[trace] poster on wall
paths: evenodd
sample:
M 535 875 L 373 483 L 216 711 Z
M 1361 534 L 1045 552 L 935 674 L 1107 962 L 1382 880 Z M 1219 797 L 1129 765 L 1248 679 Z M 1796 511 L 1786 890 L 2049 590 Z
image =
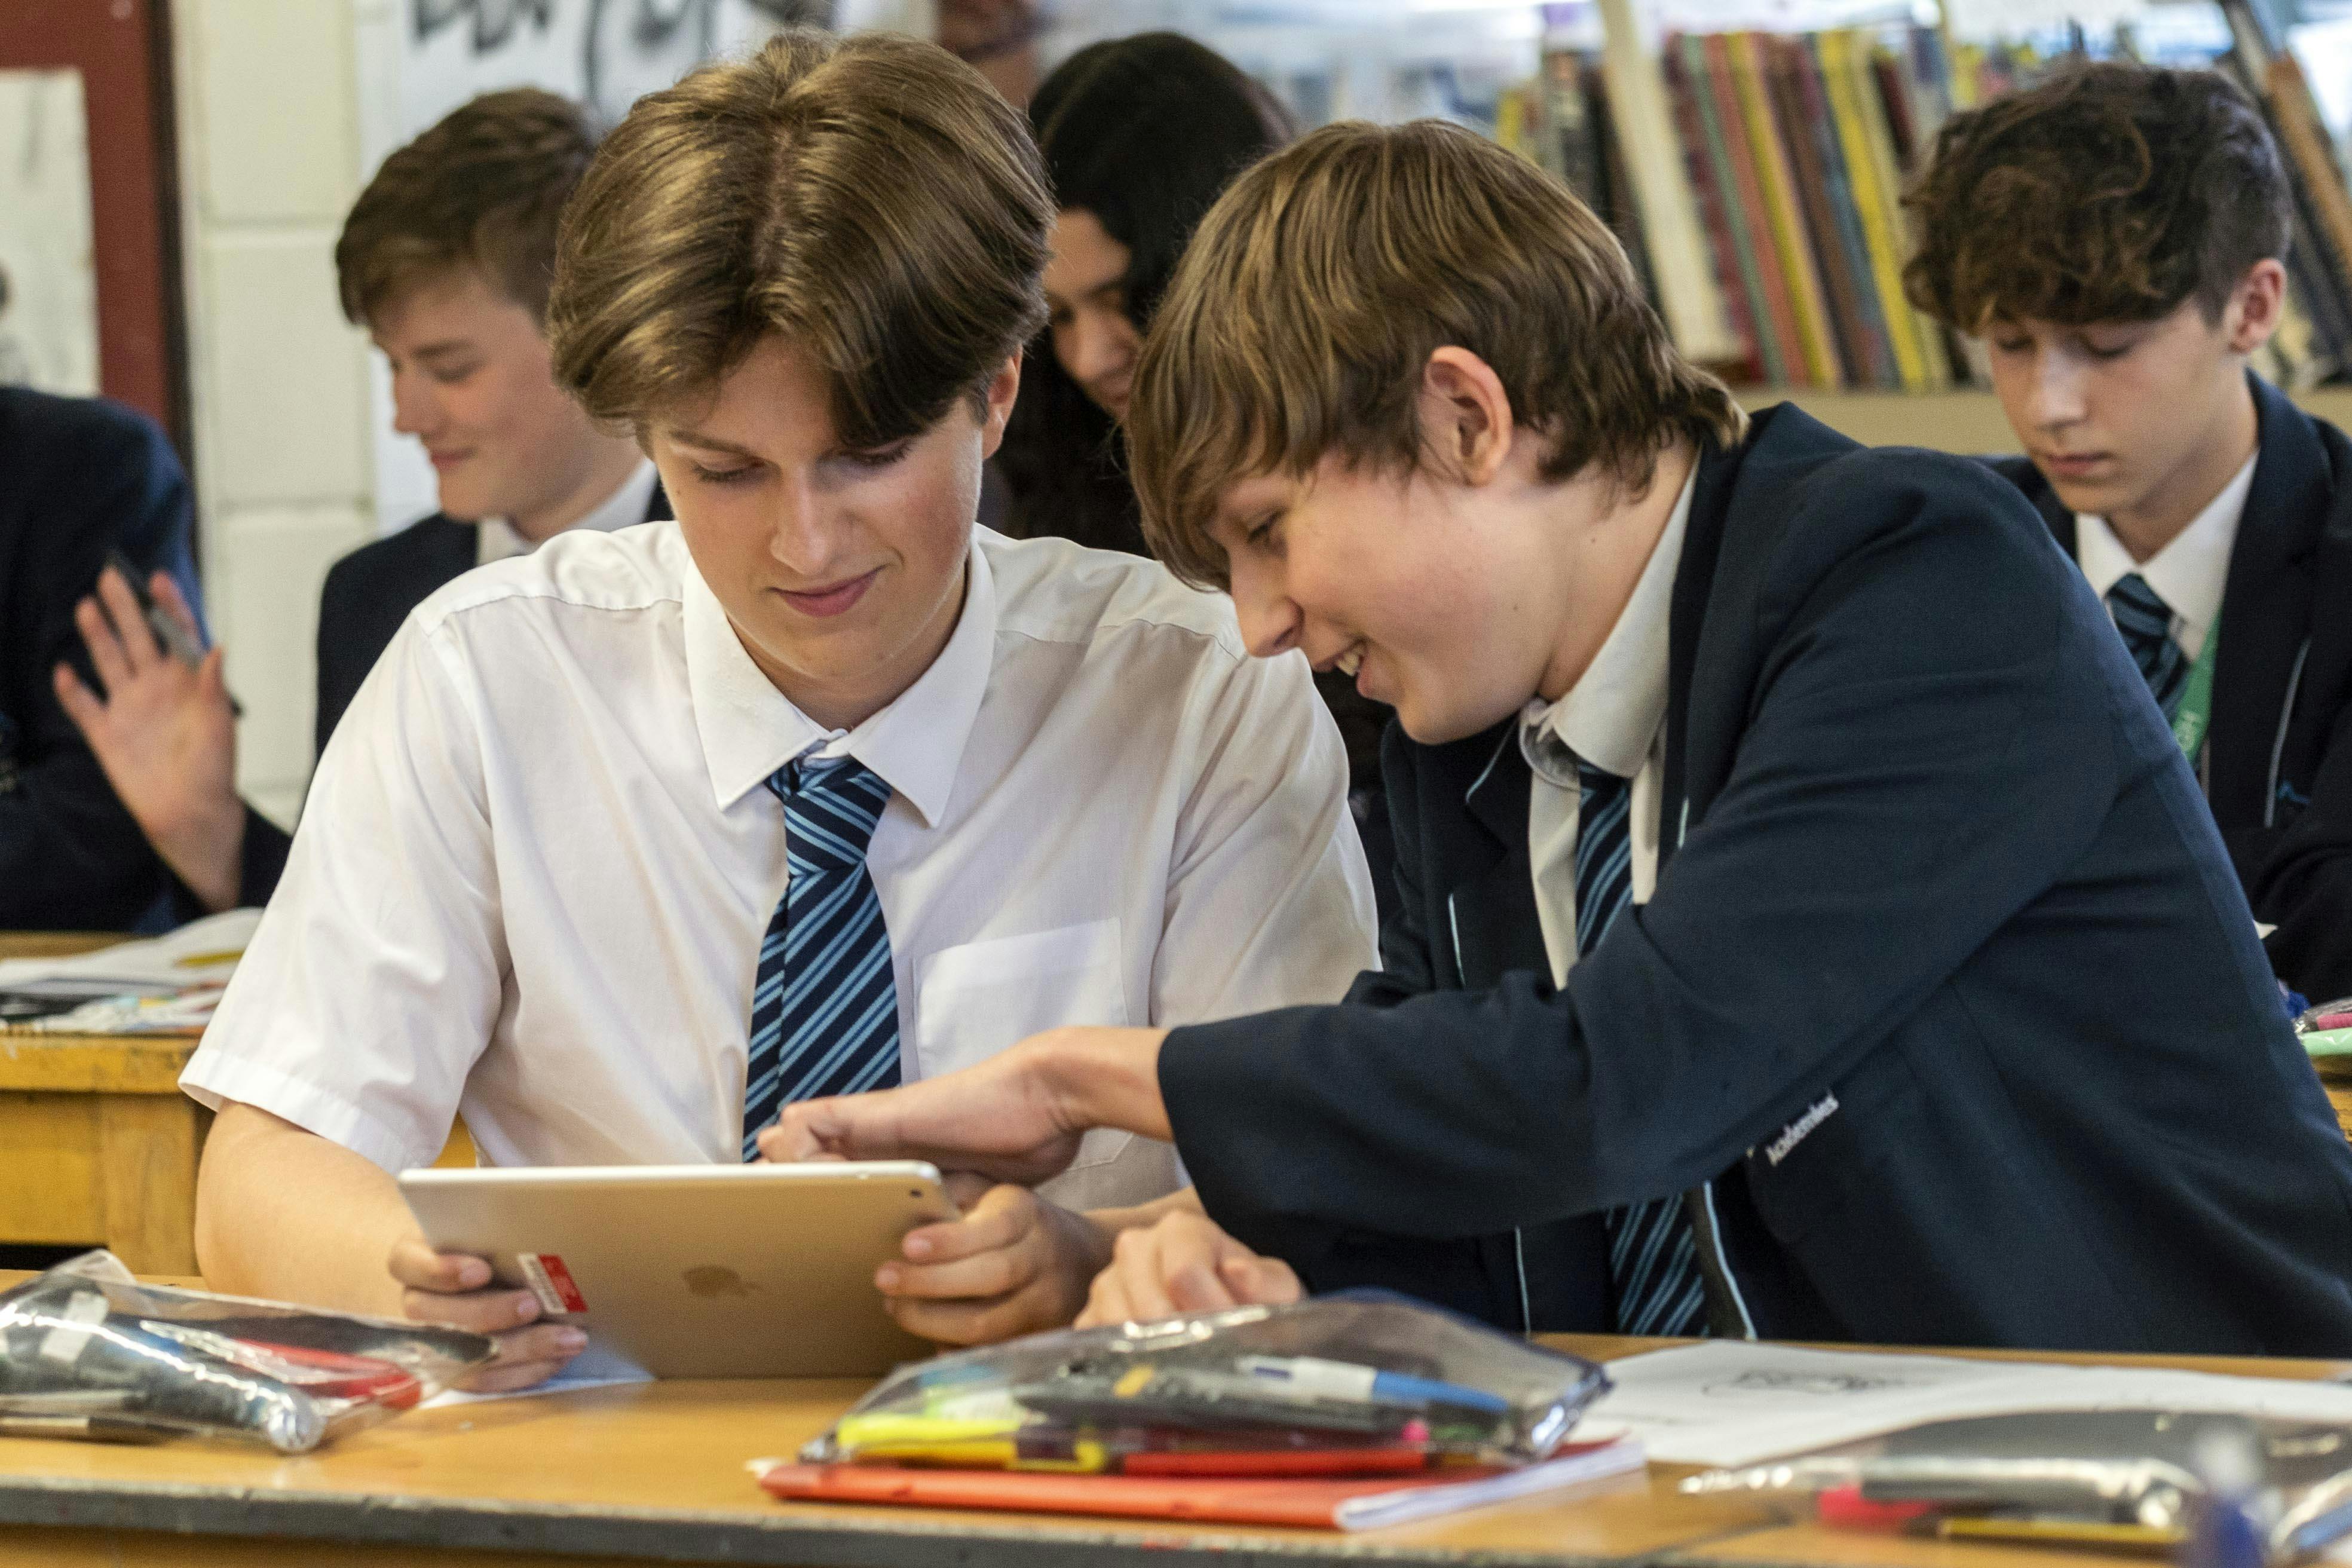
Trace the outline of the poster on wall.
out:
M 74 69 L 0 69 L 0 384 L 22 384 L 67 395 L 93 395 L 99 391 L 99 335 L 89 166 L 81 73 Z
M 930 33 L 929 0 L 405 0 L 407 13 L 399 67 L 398 115 L 402 138 L 411 137 L 478 92 L 518 85 L 536 85 L 583 100 L 606 125 L 621 118 L 639 95 L 668 86 L 702 60 L 752 46 L 782 26 L 803 25 L 850 31 L 877 26 Z

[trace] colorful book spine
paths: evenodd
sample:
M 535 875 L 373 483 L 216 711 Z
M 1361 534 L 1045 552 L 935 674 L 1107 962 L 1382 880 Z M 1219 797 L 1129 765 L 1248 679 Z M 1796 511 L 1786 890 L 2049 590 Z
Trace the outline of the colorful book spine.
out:
M 1845 157 L 1812 46 L 1807 38 L 1792 37 L 1785 40 L 1784 55 L 1798 100 L 1797 122 L 1811 138 L 1843 258 L 1842 269 L 1851 283 L 1857 319 L 1857 335 L 1862 362 L 1856 380 L 1882 389 L 1898 389 L 1902 385 L 1872 268 L 1870 253 L 1846 168 Z
M 1718 177 L 1733 216 L 1732 237 L 1756 283 L 1753 290 L 1760 336 L 1768 346 L 1767 363 L 1773 380 L 1801 385 L 1806 383 L 1806 363 L 1776 248 L 1770 237 L 1769 221 L 1730 70 L 1726 39 L 1719 34 L 1698 37 L 1696 79 L 1703 109 L 1710 109 L 1721 152 Z
M 1902 227 L 1891 218 L 1896 208 L 1888 185 L 1892 156 L 1874 145 L 1869 131 L 1875 118 L 1860 89 L 1866 75 L 1866 61 L 1858 71 L 1854 55 L 1859 40 L 1847 31 L 1831 31 L 1815 36 L 1817 61 L 1830 100 L 1871 260 L 1871 275 L 1886 318 L 1900 383 L 1905 391 L 1922 392 L 1934 386 L 1917 319 L 1904 298 L 1901 273 L 1906 253 Z
M 1705 80 L 1703 48 L 1696 38 L 1669 39 L 1665 57 L 1670 65 L 1668 81 L 1679 121 L 1685 127 L 1684 142 L 1692 172 L 1692 184 L 1700 195 L 1706 227 L 1725 300 L 1748 353 L 1754 374 L 1770 383 L 1786 379 L 1776 344 L 1770 334 L 1751 254 L 1735 239 L 1745 223 L 1730 184 L 1723 143 Z
M 1913 247 L 1912 229 L 1900 200 L 1907 170 L 1916 167 L 1920 151 L 1911 82 L 1900 63 L 1887 50 L 1864 44 L 1862 51 L 1867 62 L 1865 99 L 1873 98 L 1881 110 L 1887 154 L 1886 172 L 1895 206 L 1889 216 L 1907 257 Z M 1928 318 L 1914 313 L 1932 385 L 1950 385 L 1956 352 L 1943 325 Z
M 1874 384 L 1865 336 L 1853 279 L 1832 205 L 1827 180 L 1786 39 L 1769 35 L 1759 41 L 1759 65 L 1780 138 L 1786 153 L 1805 233 L 1818 272 L 1844 385 L 1864 387 Z
M 1750 31 L 1725 36 L 1724 44 L 1733 90 L 1742 114 L 1769 235 L 1780 269 L 1789 313 L 1810 385 L 1835 389 L 1843 382 L 1826 295 L 1801 209 L 1796 180 L 1769 97 L 1759 35 Z

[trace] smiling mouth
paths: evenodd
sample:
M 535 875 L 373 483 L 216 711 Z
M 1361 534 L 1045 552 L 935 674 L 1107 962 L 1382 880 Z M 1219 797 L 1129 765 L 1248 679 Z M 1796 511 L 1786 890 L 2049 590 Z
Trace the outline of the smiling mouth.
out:
M 823 588 L 808 590 L 775 590 L 793 606 L 804 614 L 818 617 L 829 617 L 845 613 L 859 602 L 879 574 L 879 567 L 859 576 Z
M 1329 658 L 1314 665 L 1318 672 L 1334 670 L 1353 679 L 1360 668 L 1366 649 L 1362 641 L 1357 641 Z

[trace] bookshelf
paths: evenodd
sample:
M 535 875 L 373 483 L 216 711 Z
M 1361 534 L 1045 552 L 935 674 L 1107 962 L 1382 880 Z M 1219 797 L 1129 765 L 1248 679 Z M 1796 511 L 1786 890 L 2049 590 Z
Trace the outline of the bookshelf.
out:
M 1746 407 L 1791 401 L 1857 440 L 1978 454 L 2019 449 L 1962 346 L 1903 303 L 1898 271 L 1909 247 L 1900 185 L 1943 117 L 2033 79 L 2077 23 L 2098 50 L 2112 34 L 2153 63 L 2202 65 L 2221 56 L 2281 132 L 2297 132 L 2296 324 L 2255 367 L 2321 417 L 2352 429 L 2352 387 L 2324 379 L 2352 374 L 2352 214 L 2325 132 L 2304 113 L 2305 98 L 2329 125 L 2352 121 L 2352 15 L 2335 26 L 2334 54 L 2310 56 L 2303 87 L 2272 0 L 1057 0 L 1040 47 L 1049 62 L 1094 39 L 1163 26 L 1189 33 L 1242 64 L 1309 126 L 1346 115 L 1388 121 L 1433 113 L 1482 130 L 1567 180 L 1623 238 L 1679 347 L 1733 380 Z M 2320 48 L 2326 28 L 2305 23 L 2294 51 Z M 1764 384 L 1765 339 L 1784 374 Z
M 1780 403 L 1793 403 L 1826 425 L 1867 446 L 1908 445 L 1968 455 L 2013 454 L 2021 450 L 1992 394 L 1984 390 L 1964 389 L 1914 395 L 1864 392 L 1833 392 L 1763 386 L 1735 388 L 1740 404 L 1752 412 Z M 2352 385 L 2328 385 L 2294 392 L 2294 400 L 2306 411 L 2343 427 L 2352 429 Z
M 2022 26 L 1998 0 L 1943 0 L 1936 23 L 1913 7 L 1849 0 L 1590 0 L 1594 29 L 1546 28 L 1538 73 L 1502 99 L 1496 138 L 1575 187 L 1621 237 L 1684 353 L 1736 381 L 1787 391 L 1879 437 L 1924 432 L 1974 447 L 2003 433 L 1969 363 L 1968 344 L 1908 304 L 1901 276 L 1914 240 L 1903 193 L 1946 117 L 2039 79 L 2084 37 L 2051 42 L 2052 20 L 2082 5 L 2027 5 L 2045 34 L 1970 41 L 1951 25 L 1956 12 L 1990 10 Z M 2352 203 L 2316 86 L 2334 84 L 2352 40 L 2305 72 L 2284 30 L 2260 0 L 2214 0 L 2199 27 L 2115 0 L 2115 41 L 2087 47 L 2171 65 L 2211 66 L 2232 79 L 2272 125 L 2297 205 L 2284 326 L 2257 357 L 2256 370 L 2289 389 L 2352 377 Z

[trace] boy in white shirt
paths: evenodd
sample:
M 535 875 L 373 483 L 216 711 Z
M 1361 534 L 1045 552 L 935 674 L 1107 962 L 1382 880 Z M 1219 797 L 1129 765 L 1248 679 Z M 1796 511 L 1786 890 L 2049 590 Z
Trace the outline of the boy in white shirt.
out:
M 420 606 L 373 673 L 324 759 L 282 888 L 184 1082 L 219 1111 L 199 1186 L 198 1255 L 215 1286 L 447 1321 L 506 1336 L 493 1386 L 542 1378 L 580 1347 L 575 1330 L 540 1323 L 530 1294 L 491 1289 L 481 1260 L 431 1252 L 398 1198 L 390 1173 L 430 1159 L 457 1111 L 493 1163 L 741 1161 L 784 1102 L 936 1076 L 1057 1023 L 1171 1023 L 1338 995 L 1371 957 L 1371 895 L 1345 803 L 1345 758 L 1302 660 L 1249 661 L 1228 606 L 1141 561 L 975 531 L 979 477 L 1017 391 L 1019 348 L 1036 330 L 1052 206 L 1020 117 L 944 51 L 903 39 L 785 34 L 749 61 L 713 67 L 640 102 L 604 144 L 568 214 L 549 320 L 558 376 L 595 416 L 636 428 L 680 521 L 562 540 L 468 576 Z M 1119 1228 L 1190 1201 L 1167 1146 L 1108 1132 L 1047 1193 L 988 1189 L 957 1223 L 919 1230 L 877 1280 L 902 1324 L 961 1342 L 1068 1320 Z

